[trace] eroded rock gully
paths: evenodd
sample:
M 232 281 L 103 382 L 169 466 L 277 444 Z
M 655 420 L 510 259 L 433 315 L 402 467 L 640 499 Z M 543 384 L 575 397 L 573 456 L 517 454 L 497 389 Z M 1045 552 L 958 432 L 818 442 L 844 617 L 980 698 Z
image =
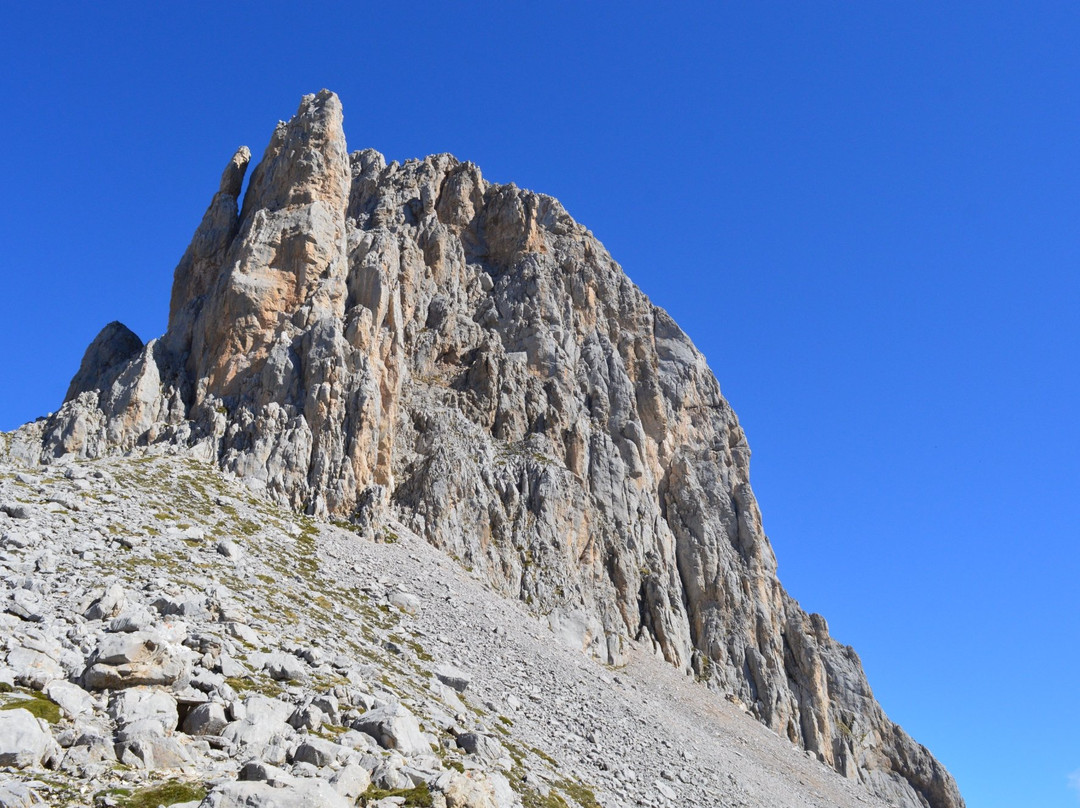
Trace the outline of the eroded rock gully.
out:
M 167 444 L 215 462 L 273 500 L 318 517 L 350 520 L 373 532 L 392 516 L 481 574 L 495 590 L 525 600 L 563 638 L 611 664 L 621 664 L 628 640 L 647 644 L 667 661 L 742 703 L 763 723 L 849 777 L 904 805 L 955 808 L 964 804 L 951 777 L 933 756 L 886 717 L 871 693 L 855 651 L 832 640 L 823 617 L 805 614 L 783 589 L 750 485 L 748 443 L 703 356 L 666 313 L 649 302 L 591 234 L 549 196 L 484 181 L 478 167 L 445 154 L 390 165 L 374 150 L 347 153 L 339 98 L 326 91 L 305 97 L 292 121 L 278 125 L 240 203 L 238 196 L 251 154 L 243 147 L 227 164 L 221 184 L 176 271 L 167 333 L 145 345 L 116 323 L 94 340 L 59 412 L 18 434 L 14 451 L 30 462 L 119 454 L 146 445 Z

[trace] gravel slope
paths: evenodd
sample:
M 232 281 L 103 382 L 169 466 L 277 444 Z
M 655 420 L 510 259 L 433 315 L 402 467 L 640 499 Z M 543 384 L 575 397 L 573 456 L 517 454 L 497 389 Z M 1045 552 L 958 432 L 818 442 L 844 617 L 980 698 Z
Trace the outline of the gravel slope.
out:
M 627 666 L 612 669 L 563 644 L 559 633 L 522 603 L 495 595 L 471 572 L 393 520 L 366 535 L 274 508 L 213 468 L 184 457 L 149 455 L 29 468 L 0 457 L 0 680 L 16 686 L 2 700 L 25 700 L 40 688 L 57 700 L 72 686 L 84 709 L 65 703 L 55 723 L 44 723 L 41 760 L 0 770 L 0 805 L 125 805 L 121 789 L 139 794 L 163 782 L 193 787 L 180 804 L 212 806 L 297 804 L 284 802 L 230 802 L 230 788 L 270 789 L 260 799 L 320 793 L 331 786 L 340 804 L 472 806 L 476 808 L 661 805 L 744 806 L 857 806 L 886 804 L 781 739 L 739 708 L 652 655 L 630 647 Z M 107 641 L 135 636 L 115 626 L 122 618 L 160 636 L 184 666 L 180 677 L 143 687 L 176 705 L 181 717 L 150 740 L 172 751 L 148 762 L 123 733 L 133 731 L 117 702 L 129 685 L 91 686 L 89 672 Z M 262 749 L 229 742 L 229 732 L 195 735 L 185 717 L 198 703 L 217 704 L 234 725 L 256 703 L 261 692 L 291 716 L 279 746 Z M 393 749 L 361 730 L 367 711 L 398 704 L 416 716 L 423 731 L 421 747 Z M 83 741 L 92 732 L 105 738 L 101 760 L 87 762 Z M 332 747 L 328 764 L 309 752 L 324 740 Z M 310 707 L 322 693 L 334 703 L 325 715 Z M 252 759 L 278 767 L 269 772 L 242 768 Z M 122 592 L 121 605 L 108 601 L 112 591 Z M 359 778 L 350 789 L 343 771 Z M 108 760 L 110 744 L 121 758 Z

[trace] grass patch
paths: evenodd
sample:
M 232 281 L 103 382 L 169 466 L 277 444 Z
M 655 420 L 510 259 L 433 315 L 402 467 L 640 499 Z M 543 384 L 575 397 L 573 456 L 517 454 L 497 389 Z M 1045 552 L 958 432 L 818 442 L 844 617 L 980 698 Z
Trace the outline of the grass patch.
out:
M 569 808 L 566 802 L 554 789 L 550 789 L 546 795 L 541 793 L 531 786 L 525 783 L 524 774 L 520 766 L 515 766 L 507 776 L 512 788 L 521 798 L 523 808 Z
M 349 531 L 359 535 L 363 535 L 363 530 L 359 524 L 345 520 L 333 519 L 330 520 L 330 524 L 341 529 Z
M 557 786 L 564 794 L 583 808 L 601 808 L 592 789 L 578 781 L 563 779 L 558 782 Z
M 390 797 L 405 798 L 403 805 L 415 808 L 433 808 L 433 798 L 426 783 L 410 789 L 385 790 L 370 786 L 362 796 L 365 805 Z
M 248 692 L 253 692 L 273 698 L 284 692 L 284 688 L 273 680 L 266 677 L 255 678 L 243 677 L 228 677 L 225 682 L 237 693 Z
M 557 769 L 559 764 L 555 759 L 541 750 L 535 747 L 528 747 L 532 753 L 549 764 L 552 768 Z
M 206 790 L 201 785 L 176 781 L 171 781 L 137 790 L 119 800 L 119 808 L 157 808 L 162 805 L 167 806 L 183 802 L 200 801 L 206 797 Z
M 25 709 L 37 718 L 41 718 L 52 724 L 58 723 L 62 717 L 59 706 L 43 694 L 35 691 L 19 691 L 27 694 L 28 698 L 22 698 L 6 702 L 0 706 L 0 710 L 6 710 Z

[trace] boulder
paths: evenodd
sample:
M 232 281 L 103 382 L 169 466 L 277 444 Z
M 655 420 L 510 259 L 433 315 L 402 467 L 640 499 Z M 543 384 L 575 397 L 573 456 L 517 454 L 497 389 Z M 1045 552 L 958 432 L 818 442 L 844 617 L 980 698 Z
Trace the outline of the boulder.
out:
M 177 681 L 185 672 L 185 664 L 179 652 L 163 640 L 155 631 L 136 631 L 128 633 L 106 635 L 101 641 L 83 677 L 84 685 L 91 690 L 116 689 L 144 685 L 170 685 Z
M 353 722 L 352 727 L 370 735 L 384 748 L 396 750 L 405 756 L 431 754 L 431 747 L 421 731 L 417 720 L 409 710 L 400 704 L 390 704 L 367 712 Z
M 0 512 L 5 513 L 13 519 L 30 519 L 33 515 L 33 510 L 26 504 L 15 502 L 4 502 L 0 504 Z
M 493 762 L 507 755 L 506 750 L 500 742 L 491 736 L 473 732 L 459 734 L 456 739 L 456 745 L 467 753 L 485 762 Z
M 176 729 L 178 722 L 177 701 L 172 695 L 158 688 L 141 686 L 125 689 L 114 695 L 109 704 L 109 713 L 120 728 L 136 726 L 148 730 L 154 727 L 160 728 L 157 734 L 168 734 Z
M 15 781 L 0 782 L 0 808 L 33 808 L 47 804 L 37 792 L 38 784 L 34 783 L 23 783 Z
M 330 778 L 330 783 L 336 791 L 344 797 L 354 800 L 364 793 L 371 784 L 371 774 L 367 769 L 355 763 L 351 763 L 344 766 Z
M 299 745 L 293 755 L 293 762 L 308 763 L 320 768 L 327 766 L 337 761 L 342 754 L 348 752 L 346 748 L 328 740 L 314 736 L 310 736 Z
M 150 770 L 173 769 L 181 768 L 190 763 L 191 759 L 183 745 L 175 738 L 157 734 L 152 729 L 134 733 L 117 744 L 117 756 L 121 763 L 136 768 Z
M 286 722 L 294 710 L 293 706 L 280 700 L 259 694 L 254 694 L 247 697 L 242 703 L 244 713 L 242 717 L 254 721 Z
M 152 628 L 156 621 L 154 615 L 147 607 L 137 604 L 130 604 L 116 616 L 109 621 L 108 630 L 115 633 L 126 633 L 146 631 Z
M 436 786 L 443 794 L 447 808 L 499 808 L 494 789 L 492 785 L 482 773 L 474 771 L 470 771 L 463 773 L 454 772 L 441 776 L 436 782 Z
M 216 552 L 227 559 L 235 561 L 239 559 L 242 555 L 242 551 L 238 544 L 231 540 L 226 539 L 218 542 L 216 546 Z
M 28 622 L 42 622 L 45 618 L 45 603 L 41 594 L 30 589 L 17 589 L 12 594 L 5 610 Z
M 285 653 L 274 653 L 265 662 L 265 669 L 271 678 L 280 681 L 297 680 L 306 677 L 308 669 L 304 663 L 294 655 Z
M 461 669 L 449 664 L 443 664 L 436 667 L 435 672 L 437 679 L 445 685 L 460 693 L 464 693 L 471 682 L 471 676 Z
M 420 601 L 418 597 L 409 593 L 401 591 L 396 591 L 391 594 L 389 599 L 391 604 L 401 611 L 407 614 L 413 615 L 417 614 L 420 608 Z
M 123 588 L 118 584 L 113 584 L 98 598 L 91 605 L 83 615 L 89 620 L 99 620 L 110 619 L 120 614 L 127 604 L 126 596 Z
M 242 753 L 246 755 L 265 758 L 266 750 L 282 741 L 295 735 L 294 729 L 282 720 L 276 720 L 270 717 L 256 718 L 249 717 L 242 720 L 230 722 L 221 731 L 220 735 L 234 750 L 234 756 Z
M 59 706 L 65 715 L 72 719 L 92 713 L 96 707 L 94 698 L 91 694 L 76 684 L 65 680 L 53 680 L 44 687 L 44 693 Z
M 51 681 L 65 678 L 66 672 L 59 662 L 51 656 L 41 651 L 19 646 L 9 651 L 7 663 L 14 672 L 16 680 L 25 685 L 39 690 L 44 688 Z
M 185 733 L 195 736 L 218 736 L 228 723 L 223 707 L 219 704 L 210 702 L 195 707 L 188 714 L 184 721 L 182 729 Z
M 9 766 L 20 769 L 41 766 L 44 760 L 55 747 L 51 734 L 44 723 L 27 710 L 19 708 L 0 711 L 0 766 Z
M 200 808 L 314 808 L 349 808 L 353 803 L 340 794 L 326 781 L 319 779 L 292 778 L 291 782 L 276 787 L 265 782 L 249 781 L 238 781 L 221 784 L 214 788 L 202 802 Z

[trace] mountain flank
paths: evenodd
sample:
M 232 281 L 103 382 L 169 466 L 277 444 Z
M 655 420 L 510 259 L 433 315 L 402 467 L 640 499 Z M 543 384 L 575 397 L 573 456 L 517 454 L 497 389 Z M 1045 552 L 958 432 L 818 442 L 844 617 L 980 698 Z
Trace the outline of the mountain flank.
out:
M 444 154 L 390 165 L 375 151 L 347 152 L 338 97 L 326 90 L 303 98 L 295 117 L 277 127 L 240 200 L 251 152 L 237 150 L 175 274 L 167 332 L 146 344 L 119 323 L 108 324 L 91 345 L 59 411 L 11 435 L 9 456 L 33 467 L 165 452 L 218 467 L 258 498 L 315 518 L 348 523 L 359 544 L 409 531 L 444 553 L 498 593 L 520 601 L 562 641 L 617 669 L 649 653 L 738 706 L 781 737 L 890 805 L 954 808 L 965 805 L 951 776 L 933 756 L 888 719 L 874 698 L 854 650 L 833 640 L 824 617 L 806 614 L 782 587 L 749 480 L 750 449 L 705 360 L 675 323 L 636 288 L 597 240 L 551 197 L 485 181 L 477 167 Z

